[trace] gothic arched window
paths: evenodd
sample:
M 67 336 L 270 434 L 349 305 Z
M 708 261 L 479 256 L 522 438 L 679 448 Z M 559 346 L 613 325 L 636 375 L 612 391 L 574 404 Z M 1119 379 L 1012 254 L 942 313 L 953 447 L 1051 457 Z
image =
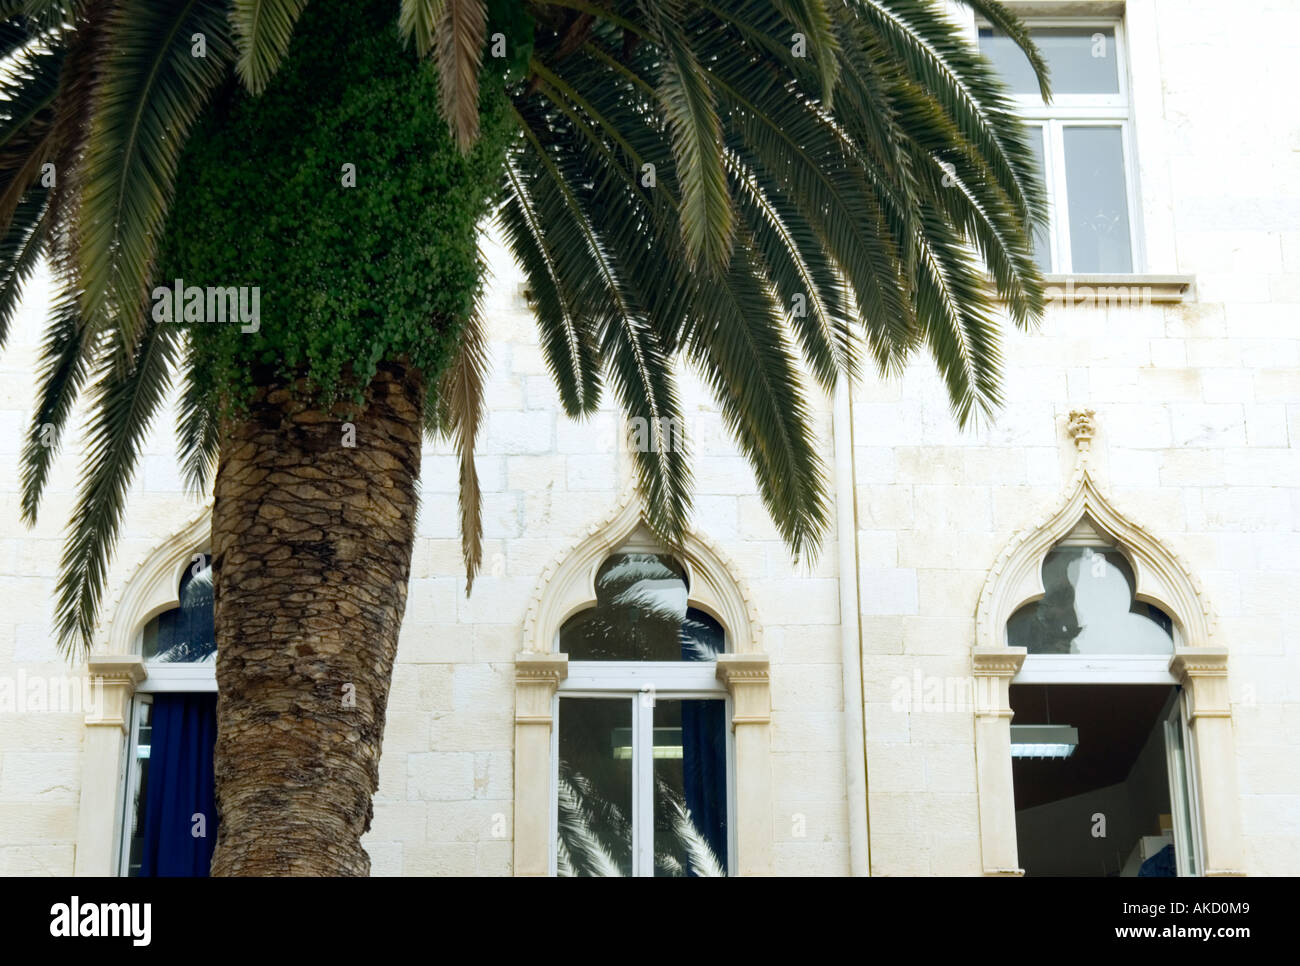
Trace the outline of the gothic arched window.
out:
M 554 871 L 561 876 L 726 876 L 731 866 L 730 742 L 727 721 L 728 696 L 715 674 L 717 656 L 725 650 L 726 631 L 714 617 L 691 605 L 687 570 L 670 554 L 627 548 L 608 557 L 597 570 L 594 602 L 568 619 L 559 632 L 559 647 L 569 658 L 569 672 L 556 698 Z

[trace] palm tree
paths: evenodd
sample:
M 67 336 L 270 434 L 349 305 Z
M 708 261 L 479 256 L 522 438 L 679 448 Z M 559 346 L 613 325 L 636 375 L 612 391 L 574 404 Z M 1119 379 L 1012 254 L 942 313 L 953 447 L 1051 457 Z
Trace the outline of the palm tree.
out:
M 994 298 L 1024 327 L 1042 312 L 1042 292 L 1028 240 L 1046 212 L 1028 141 L 995 74 L 935 4 L 919 0 L 553 0 L 184 0 L 0 0 L 0 338 L 38 261 L 49 258 L 57 290 L 43 346 L 36 411 L 21 459 L 22 513 L 30 523 L 77 400 L 89 409 L 80 487 L 58 581 L 57 630 L 70 657 L 88 649 L 140 444 L 176 380 L 183 466 L 197 492 L 211 486 L 219 701 L 217 874 L 366 874 L 364 849 L 413 542 L 422 431 L 449 435 L 458 444 L 465 565 L 471 581 L 481 559 L 478 493 L 472 453 L 486 377 L 477 230 L 494 213 L 531 286 L 542 346 L 566 413 L 578 419 L 595 410 L 605 387 L 652 438 L 635 456 L 648 522 L 672 545 L 690 516 L 689 454 L 664 436 L 681 414 L 673 367 L 690 364 L 708 383 L 776 526 L 794 553 L 813 553 L 829 519 L 825 475 L 809 425 L 809 377 L 826 388 L 870 365 L 893 375 L 922 347 L 934 357 L 960 422 L 998 406 L 1000 355 Z M 199 300 L 165 297 L 177 278 L 211 288 L 259 286 L 262 311 L 253 325 L 214 324 Z M 1046 82 L 1043 66 L 1020 24 L 993 0 L 965 2 L 1018 41 Z

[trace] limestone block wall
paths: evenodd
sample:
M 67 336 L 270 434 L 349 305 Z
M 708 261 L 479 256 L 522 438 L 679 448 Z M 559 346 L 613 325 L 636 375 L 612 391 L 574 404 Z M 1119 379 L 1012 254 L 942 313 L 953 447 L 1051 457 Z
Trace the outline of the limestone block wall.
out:
M 502 255 L 488 297 L 493 362 L 487 420 L 476 460 L 484 491 L 484 569 L 466 598 L 458 532 L 455 459 L 445 447 L 426 447 L 419 538 L 395 675 L 372 833 L 365 839 L 377 874 L 510 874 L 512 853 L 514 657 L 523 647 L 524 614 L 544 569 L 615 508 L 633 475 L 624 429 L 612 404 L 581 424 L 564 417 L 536 342 L 535 326 L 519 290 L 520 276 Z M 793 563 L 767 517 L 745 461 L 726 438 L 718 412 L 698 383 L 686 372 L 683 383 L 686 435 L 695 457 L 697 530 L 727 555 L 752 594 L 763 630 L 762 649 L 772 657 L 773 869 L 786 874 L 844 874 L 848 866 L 836 554 L 832 539 L 814 562 Z M 829 464 L 829 405 L 819 398 L 819 429 Z

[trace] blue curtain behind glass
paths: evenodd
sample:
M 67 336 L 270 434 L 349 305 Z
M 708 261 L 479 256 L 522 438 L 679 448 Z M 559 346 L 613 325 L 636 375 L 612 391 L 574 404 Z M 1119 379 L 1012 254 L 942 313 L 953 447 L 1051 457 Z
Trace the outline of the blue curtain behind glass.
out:
M 683 700 L 682 707 L 683 774 L 686 804 L 696 828 L 700 831 L 723 867 L 727 865 L 727 815 L 725 702 L 717 700 Z M 681 631 L 681 659 L 687 662 L 714 659 L 725 650 L 725 632 L 720 624 L 704 612 L 690 608 Z
M 149 774 L 145 808 L 141 876 L 207 877 L 217 829 L 214 789 L 213 757 L 216 734 L 216 694 L 159 693 L 153 699 Z M 205 815 L 206 836 L 196 838 L 194 814 Z
M 727 818 L 725 702 L 720 700 L 683 700 L 681 713 L 682 727 L 684 792 L 687 808 L 695 826 L 707 841 L 722 868 L 727 868 Z M 692 871 L 688 865 L 688 874 L 699 874 Z

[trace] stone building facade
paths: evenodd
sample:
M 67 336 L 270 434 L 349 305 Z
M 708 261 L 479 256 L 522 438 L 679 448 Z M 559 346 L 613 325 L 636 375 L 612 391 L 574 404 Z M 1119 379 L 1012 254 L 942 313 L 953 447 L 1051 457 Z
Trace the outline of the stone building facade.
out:
M 817 398 L 817 420 L 836 518 L 816 560 L 791 560 L 706 392 L 690 383 L 684 422 L 697 480 L 696 526 L 681 556 L 692 604 L 724 627 L 727 649 L 707 676 L 728 709 L 729 871 L 743 874 L 1010 875 L 1041 870 L 1025 857 L 1034 833 L 1012 728 L 1033 715 L 1030 688 L 1181 687 L 1174 709 L 1168 807 L 1187 873 L 1223 875 L 1295 874 L 1300 868 L 1300 298 L 1300 130 L 1267 96 L 1244 98 L 1235 81 L 1277 94 L 1300 86 L 1295 10 L 1288 2 L 1134 1 L 1011 3 L 1066 47 L 1077 28 L 1112 45 L 1123 97 L 1110 105 L 1041 118 L 1060 219 L 1078 214 L 1077 227 L 1051 242 L 1053 301 L 1038 330 L 1006 333 L 1006 406 L 991 423 L 957 430 L 939 380 L 923 357 L 899 380 L 865 379 L 834 399 Z M 426 446 L 418 537 L 385 738 L 373 828 L 365 840 L 377 875 L 508 875 L 555 871 L 555 697 L 582 675 L 557 652 L 561 626 L 593 598 L 592 574 L 619 549 L 649 549 L 632 492 L 628 433 L 612 407 L 579 425 L 564 418 L 543 361 L 518 271 L 498 252 L 488 296 L 494 362 L 478 462 L 484 490 L 485 569 L 467 598 L 459 553 L 455 459 L 444 447 Z M 75 446 L 63 457 L 36 529 L 20 525 L 16 473 L 0 475 L 0 682 L 0 856 L 0 875 L 111 874 L 120 871 L 132 760 L 132 715 L 152 678 L 171 689 L 206 689 L 203 667 L 158 673 L 139 657 L 141 628 L 178 601 L 178 581 L 194 555 L 207 549 L 206 507 L 183 493 L 169 426 L 153 438 L 134 486 L 92 661 L 69 666 L 55 650 L 51 625 L 62 529 L 75 496 Z M 1042 564 L 1053 549 L 1073 547 L 1092 560 L 1119 553 L 1135 602 L 1169 621 L 1167 653 L 1040 653 L 1008 646 L 1008 621 L 1053 590 Z M 1130 271 L 1071 272 L 1060 251 L 1084 252 L 1083 208 L 1060 182 L 1078 186 L 1070 129 L 1109 124 L 1122 131 Z M 13 467 L 30 414 L 46 287 L 36 279 L 0 363 L 0 457 Z M 1071 813 L 1077 835 L 1095 839 L 1097 807 Z M 1092 870 L 1120 872 L 1137 832 Z

